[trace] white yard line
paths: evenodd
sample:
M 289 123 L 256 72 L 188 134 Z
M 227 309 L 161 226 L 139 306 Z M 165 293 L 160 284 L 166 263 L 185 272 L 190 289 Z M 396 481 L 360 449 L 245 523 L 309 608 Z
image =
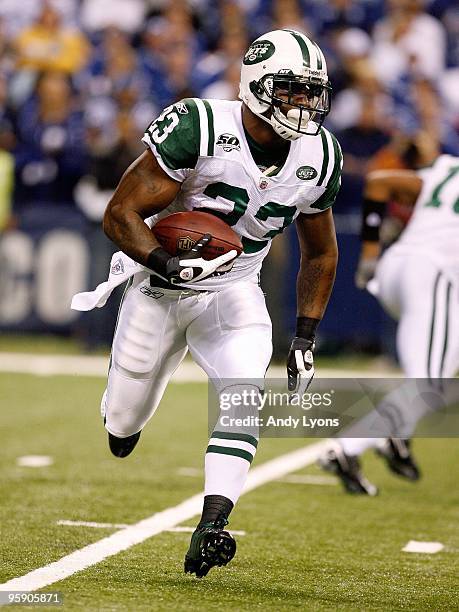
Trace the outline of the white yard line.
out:
M 190 467 L 182 467 L 177 469 L 177 474 L 181 476 L 194 477 L 202 477 L 203 475 L 203 470 L 198 468 Z
M 133 546 L 142 542 L 155 535 L 171 529 L 201 513 L 203 494 L 202 492 L 185 500 L 180 504 L 157 513 L 135 524 L 121 529 L 113 534 L 65 556 L 59 560 L 32 571 L 22 576 L 12 579 L 0 585 L 0 590 L 16 590 L 33 591 L 55 583 L 96 564 Z M 288 453 L 255 467 L 249 474 L 243 493 L 247 493 L 263 485 L 313 463 L 327 446 L 328 441 L 322 441 Z
M 8 352 L 0 352 L 0 372 L 23 373 L 40 376 L 73 375 L 106 378 L 108 368 L 109 358 L 104 356 L 72 355 L 44 355 Z M 355 370 L 320 368 L 315 375 L 319 378 L 392 378 L 400 376 L 395 370 Z M 207 378 L 203 371 L 191 361 L 185 360 L 175 373 L 172 380 L 179 383 L 198 382 L 206 382 Z M 286 375 L 284 366 L 271 366 L 268 371 L 268 378 L 284 379 Z
M 87 527 L 99 529 L 122 529 L 132 526 L 129 524 L 105 523 L 89 521 L 58 520 L 55 524 L 63 526 L 82 527 Z M 175 533 L 193 533 L 195 528 L 193 527 L 181 526 L 177 526 L 164 531 Z M 231 531 L 232 534 L 237 535 L 246 535 L 246 531 L 239 531 Z
M 119 523 L 105 523 L 89 521 L 81 521 L 63 520 L 59 520 L 55 523 L 58 525 L 65 526 L 86 527 L 104 529 L 121 529 L 126 528 L 130 526 L 129 524 Z
M 178 526 L 167 530 L 168 532 L 179 533 L 193 533 L 196 527 Z M 233 535 L 242 536 L 246 536 L 246 531 L 238 530 L 227 530 Z
M 277 482 L 281 482 L 293 484 L 322 485 L 337 485 L 339 481 L 335 478 L 330 476 L 325 476 L 318 474 L 291 474 L 277 480 Z M 202 469 L 190 467 L 182 467 L 177 469 L 177 474 L 186 477 L 202 477 L 203 473 Z

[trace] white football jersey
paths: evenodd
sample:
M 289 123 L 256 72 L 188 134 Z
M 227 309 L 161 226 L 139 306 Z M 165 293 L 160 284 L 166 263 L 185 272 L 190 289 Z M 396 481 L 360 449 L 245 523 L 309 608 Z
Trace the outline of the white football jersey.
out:
M 174 212 L 197 210 L 210 212 L 228 223 L 241 238 L 244 251 L 235 261 L 231 271 L 219 276 L 213 276 L 188 286 L 205 290 L 220 290 L 230 282 L 248 279 L 256 279 L 273 237 L 282 232 L 300 213 L 311 214 L 319 213 L 332 205 L 339 189 L 342 164 L 342 155 L 340 147 L 334 136 L 323 127 L 317 136 L 305 136 L 292 142 L 287 159 L 278 173 L 262 172 L 252 157 L 242 123 L 242 102 L 192 99 L 186 99 L 167 108 L 148 128 L 142 140 L 153 152 L 163 170 L 172 178 L 182 183 L 180 192 L 168 208 L 148 220 L 150 226 L 160 219 Z
M 443 269 L 458 278 L 459 274 L 459 157 L 448 155 L 440 155 L 431 167 L 419 171 L 419 175 L 423 180 L 423 186 L 415 205 L 412 217 L 395 245 L 391 248 L 407 252 L 424 252 Z

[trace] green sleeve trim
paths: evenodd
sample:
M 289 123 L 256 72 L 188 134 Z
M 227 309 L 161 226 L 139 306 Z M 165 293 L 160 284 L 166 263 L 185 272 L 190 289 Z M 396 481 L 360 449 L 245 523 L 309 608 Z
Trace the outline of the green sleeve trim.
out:
M 195 101 L 190 98 L 179 102 L 166 109 L 149 127 L 146 132 L 149 141 L 156 151 L 165 165 L 171 170 L 190 169 L 195 168 L 199 155 L 201 134 L 200 129 L 199 112 Z
M 329 147 L 325 131 L 322 127 L 320 132 L 322 143 L 323 150 L 324 154 L 322 167 L 320 176 L 317 185 L 321 186 L 325 178 L 327 172 L 329 160 Z
M 335 201 L 341 185 L 342 154 L 340 145 L 334 135 L 330 134 L 332 139 L 334 152 L 334 167 L 326 188 L 326 190 L 318 200 L 311 205 L 311 208 L 321 210 L 321 211 L 325 210 L 333 205 Z
M 215 137 L 214 124 L 213 113 L 210 105 L 207 100 L 203 100 L 207 116 L 208 128 L 208 141 L 207 156 L 214 156 L 214 147 Z

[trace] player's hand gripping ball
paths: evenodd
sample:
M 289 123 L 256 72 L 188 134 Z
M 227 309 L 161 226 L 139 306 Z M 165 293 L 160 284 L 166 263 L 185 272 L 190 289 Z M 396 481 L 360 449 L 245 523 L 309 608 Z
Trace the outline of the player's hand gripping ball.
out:
M 230 270 L 236 257 L 242 252 L 242 244 L 238 235 L 223 221 L 209 213 L 196 211 L 176 213 L 163 218 L 153 226 L 152 231 L 164 250 L 172 256 L 167 263 L 167 280 L 174 284 L 185 282 L 193 283 L 214 274 L 221 274 Z

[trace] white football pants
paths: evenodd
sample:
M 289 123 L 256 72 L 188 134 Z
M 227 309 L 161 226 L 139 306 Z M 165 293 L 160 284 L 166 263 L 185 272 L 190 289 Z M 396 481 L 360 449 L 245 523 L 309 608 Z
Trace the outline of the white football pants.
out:
M 107 388 L 103 401 L 106 419 L 106 430 L 118 437 L 127 437 L 141 430 L 156 410 L 171 377 L 189 350 L 194 360 L 213 381 L 219 393 L 230 384 L 231 379 L 252 379 L 263 380 L 272 355 L 271 323 L 266 307 L 263 293 L 257 283 L 246 281 L 233 284 L 220 292 L 205 292 L 172 290 L 150 287 L 149 278 L 142 274 L 135 276 L 133 283 L 126 291 L 120 310 L 113 345 Z
M 429 257 L 421 252 L 410 254 L 402 253 L 395 247 L 388 250 L 381 259 L 376 270 L 376 278 L 378 285 L 378 298 L 383 306 L 392 317 L 398 320 L 396 344 L 399 361 L 407 379 L 426 379 L 423 390 L 415 383 L 409 388 L 408 382 L 399 392 L 395 391 L 382 400 L 375 411 L 365 417 L 368 428 L 359 424 L 360 431 L 372 428 L 375 438 L 340 438 L 345 454 L 358 455 L 366 449 L 378 444 L 378 431 L 385 431 L 389 422 L 393 423 L 394 429 L 391 437 L 410 437 L 414 432 L 417 422 L 428 413 L 443 405 L 443 398 L 438 393 L 442 386 L 439 380 L 453 377 L 459 368 L 459 283 L 453 276 L 438 268 Z M 384 415 L 384 423 L 378 421 L 377 413 Z M 344 435 L 353 433 L 352 426 Z M 421 397 L 428 397 L 429 401 L 423 402 Z

